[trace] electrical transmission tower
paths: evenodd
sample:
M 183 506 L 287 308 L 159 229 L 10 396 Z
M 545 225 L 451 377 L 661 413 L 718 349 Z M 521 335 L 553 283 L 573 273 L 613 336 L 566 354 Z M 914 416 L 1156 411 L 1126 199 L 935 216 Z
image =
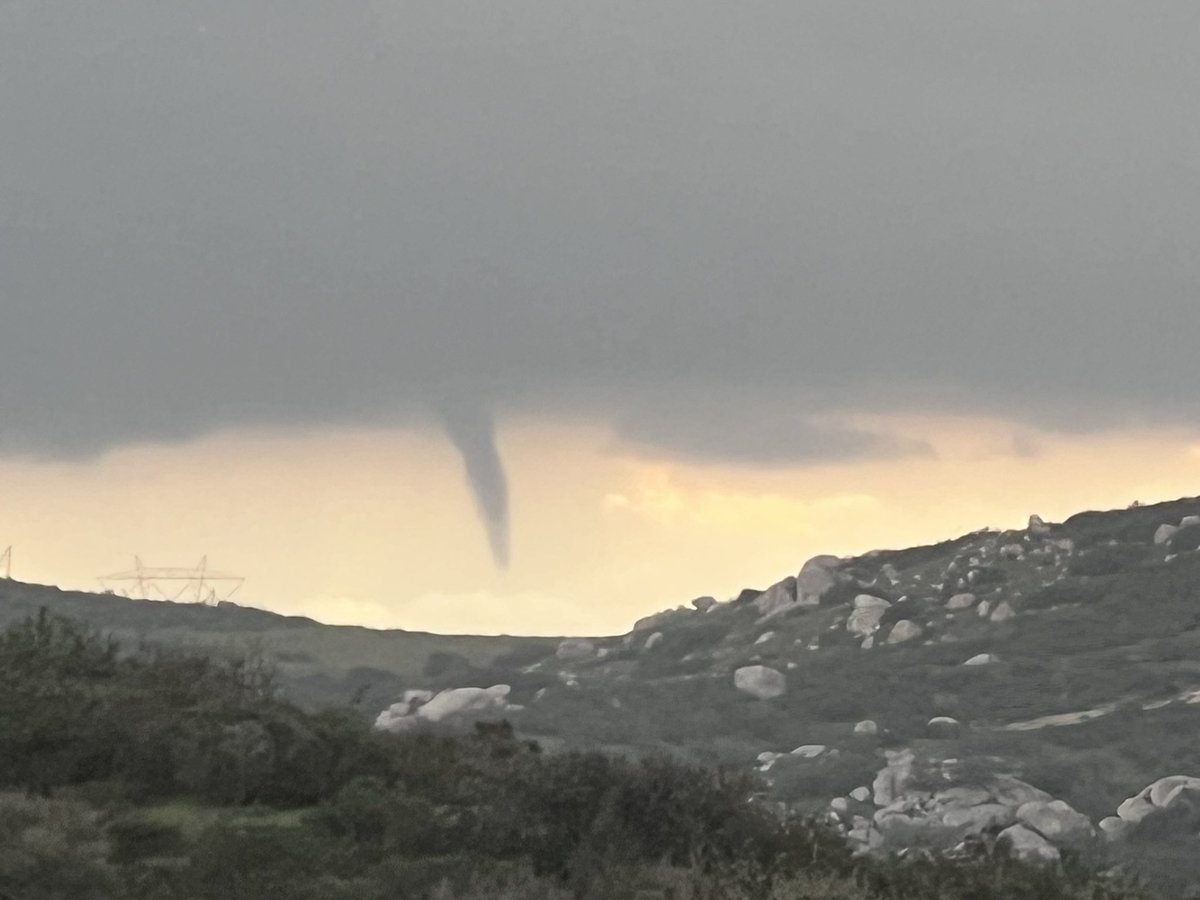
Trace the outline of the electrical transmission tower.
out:
M 11 567 L 12 547 L 10 544 L 0 556 L 0 569 L 3 573 L 2 577 L 5 579 L 11 579 Z
M 106 589 L 130 598 L 193 602 L 212 605 L 231 598 L 243 584 L 244 577 L 209 570 L 206 556 L 193 568 L 167 567 L 152 567 L 144 565 L 140 557 L 135 556 L 135 565 L 133 569 L 100 577 L 100 582 Z M 113 589 L 109 584 L 121 586 Z

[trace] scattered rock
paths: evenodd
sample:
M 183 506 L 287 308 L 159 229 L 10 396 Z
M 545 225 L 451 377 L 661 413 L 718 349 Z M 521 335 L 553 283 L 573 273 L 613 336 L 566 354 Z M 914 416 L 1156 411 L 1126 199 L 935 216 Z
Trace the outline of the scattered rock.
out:
M 569 638 L 560 642 L 555 654 L 558 659 L 566 661 L 581 661 L 590 659 L 596 655 L 596 647 L 592 641 L 578 638 Z
M 651 650 L 660 643 L 661 643 L 664 638 L 663 632 L 659 631 L 656 631 L 647 638 L 644 645 L 644 649 L 648 651 Z
M 1099 823 L 1099 828 L 1102 834 L 1109 840 L 1117 840 L 1124 836 L 1131 826 L 1130 823 L 1116 816 L 1111 816 L 1103 818 Z
M 887 639 L 886 643 L 891 644 L 897 644 L 909 641 L 920 637 L 923 633 L 921 626 L 909 620 L 905 619 L 897 622 L 891 631 Z
M 873 800 L 877 807 L 887 808 L 903 798 L 912 781 L 915 756 L 911 750 L 906 749 L 897 751 L 886 751 L 887 765 L 877 773 L 872 785 Z
M 1036 800 L 1024 803 L 1017 810 L 1017 819 L 1023 825 L 1035 831 L 1043 837 L 1059 846 L 1081 846 L 1094 836 L 1094 830 L 1089 819 L 1062 800 L 1041 801 Z
M 889 601 L 868 594 L 860 594 L 854 598 L 853 604 L 854 608 L 846 623 L 846 630 L 853 635 L 864 638 L 873 635 L 878 628 L 881 618 L 891 605 Z
M 1008 601 L 1002 601 L 989 616 L 990 621 L 997 623 L 1007 621 L 1016 615 L 1015 611 Z
M 1004 829 L 997 838 L 999 842 L 1008 844 L 1014 857 L 1025 862 L 1059 862 L 1060 854 L 1057 848 L 1038 833 L 1022 825 L 1018 824 Z
M 993 664 L 999 662 L 999 658 L 993 654 L 987 653 L 982 653 L 976 655 L 965 661 L 962 665 L 967 666 L 980 666 Z
M 755 641 L 755 645 L 763 644 L 771 640 L 775 635 L 775 631 L 767 631 L 758 637 Z
M 1034 514 L 1029 517 L 1027 530 L 1031 536 L 1039 538 L 1049 536 L 1051 529 L 1038 514 Z
M 827 745 L 813 744 L 808 744 L 799 746 L 791 751 L 790 755 L 802 759 L 814 759 L 826 753 L 827 749 Z
M 981 617 L 987 617 L 991 610 L 991 603 L 987 600 L 983 600 L 976 608 L 977 614 Z
M 734 687 L 759 699 L 766 700 L 783 695 L 786 691 L 786 678 L 784 674 L 775 669 L 760 665 L 755 665 L 738 668 L 734 673 Z
M 878 734 L 878 727 L 875 721 L 871 720 L 861 720 L 854 726 L 853 733 L 858 736 L 874 736 Z
M 946 603 L 946 609 L 951 610 L 960 610 L 969 608 L 975 605 L 977 598 L 975 594 L 971 593 L 959 593 L 950 597 Z
M 960 735 L 962 728 L 961 723 L 956 719 L 946 716 L 938 716 L 929 720 L 927 724 L 927 733 L 931 738 L 940 739 L 951 739 L 956 738 Z
M 1182 529 L 1194 526 L 1200 525 L 1200 515 L 1190 515 L 1182 518 L 1179 524 L 1179 528 Z
M 859 803 L 864 803 L 870 801 L 872 796 L 871 789 L 865 786 L 859 786 L 849 793 L 849 798 Z
M 1177 526 L 1164 523 L 1158 527 L 1153 536 L 1153 544 L 1160 545 L 1167 543 L 1175 533 L 1179 530 Z
M 873 649 L 875 641 L 874 635 L 869 635 L 861 641 L 861 649 L 866 650 Z
M 1024 548 L 1021 544 L 1013 543 L 1001 547 L 999 552 L 1002 557 L 1012 560 L 1019 560 L 1023 558 L 1024 554 Z
M 715 606 L 718 602 L 712 596 L 702 596 L 691 601 L 691 605 L 699 612 L 703 613 L 707 612 Z

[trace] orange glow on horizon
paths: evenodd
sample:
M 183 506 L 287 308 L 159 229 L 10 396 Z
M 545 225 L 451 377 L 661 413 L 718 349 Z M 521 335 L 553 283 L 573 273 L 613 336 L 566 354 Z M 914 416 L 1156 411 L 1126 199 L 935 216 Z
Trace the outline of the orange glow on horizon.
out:
M 930 441 L 936 455 L 779 468 L 709 465 L 620 453 L 607 430 L 587 423 L 510 422 L 501 435 L 512 491 L 513 566 L 508 572 L 495 572 L 453 449 L 438 434 L 392 429 L 265 432 L 228 431 L 184 444 L 132 446 L 85 463 L 0 460 L 0 481 L 6 501 L 0 516 L 0 546 L 14 545 L 14 578 L 95 591 L 99 574 L 128 567 L 135 553 L 152 565 L 190 565 L 205 553 L 215 568 L 247 576 L 239 602 L 329 622 L 447 632 L 555 634 L 621 633 L 643 615 L 710 593 L 722 600 L 746 586 L 765 587 L 817 553 L 849 554 L 940 540 L 985 526 L 1021 527 L 1030 512 L 1056 521 L 1082 509 L 1110 508 L 1200 493 L 1200 447 L 1190 433 L 1152 430 L 1068 436 L 1020 431 L 1002 421 L 898 416 L 867 423 Z

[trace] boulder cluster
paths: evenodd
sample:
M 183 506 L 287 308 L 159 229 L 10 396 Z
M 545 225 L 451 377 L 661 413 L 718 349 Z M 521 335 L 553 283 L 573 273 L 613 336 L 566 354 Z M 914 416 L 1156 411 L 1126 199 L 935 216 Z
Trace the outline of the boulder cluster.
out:
M 463 687 L 445 690 L 434 695 L 431 691 L 419 690 L 406 691 L 401 701 L 393 704 L 379 714 L 375 722 L 375 727 L 380 730 L 392 732 L 405 731 L 423 722 L 431 723 L 470 713 L 492 713 L 502 710 L 514 711 L 520 708 L 507 703 L 511 687 L 506 684 L 498 684 L 487 688 Z
M 1200 778 L 1182 775 L 1160 778 L 1120 804 L 1115 814 L 1100 821 L 1100 828 L 1110 840 L 1128 839 L 1151 834 L 1160 835 L 1164 833 L 1195 838 L 1200 835 Z
M 1008 845 L 1012 853 L 1025 861 L 1058 861 L 1063 850 L 1083 847 L 1096 837 L 1090 820 L 1064 802 L 1010 775 L 998 774 L 973 782 L 964 782 L 958 775 L 959 760 L 919 760 L 911 749 L 886 751 L 887 764 L 877 774 L 870 788 L 863 786 L 831 802 L 829 820 L 843 832 L 860 853 L 888 852 L 914 846 L 951 851 L 978 840 Z

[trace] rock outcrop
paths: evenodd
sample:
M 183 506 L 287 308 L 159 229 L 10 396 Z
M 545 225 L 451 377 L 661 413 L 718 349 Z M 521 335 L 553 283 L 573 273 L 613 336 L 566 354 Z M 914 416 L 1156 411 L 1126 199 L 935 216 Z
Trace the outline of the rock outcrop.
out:
M 877 850 L 894 851 L 911 845 L 946 851 L 967 839 L 1005 840 L 1020 859 L 1047 862 L 1059 859 L 1061 848 L 1082 849 L 1096 834 L 1089 820 L 1069 805 L 1010 775 L 995 775 L 976 783 L 951 783 L 937 790 L 932 786 L 939 781 L 954 782 L 958 761 L 919 759 L 911 749 L 886 751 L 887 765 L 877 773 L 869 795 L 864 790 L 845 799 L 847 804 L 831 804 L 832 819 L 861 854 Z M 866 799 L 873 799 L 875 811 L 859 811 Z
M 821 555 L 808 560 L 802 567 L 796 579 L 797 601 L 802 606 L 816 606 L 837 582 L 836 569 L 842 562 L 838 557 L 830 555 Z
M 797 606 L 797 580 L 795 576 L 790 576 L 773 585 L 752 601 L 753 605 L 764 618 L 769 618 L 785 613 Z
M 412 702 L 404 701 L 394 704 L 379 714 L 375 722 L 375 727 L 380 730 L 397 732 L 411 727 L 419 722 L 441 722 L 456 716 L 471 713 L 486 713 L 502 710 L 509 706 L 507 699 L 511 689 L 509 685 L 500 684 L 487 688 L 469 687 L 455 688 L 442 691 L 414 709 Z

